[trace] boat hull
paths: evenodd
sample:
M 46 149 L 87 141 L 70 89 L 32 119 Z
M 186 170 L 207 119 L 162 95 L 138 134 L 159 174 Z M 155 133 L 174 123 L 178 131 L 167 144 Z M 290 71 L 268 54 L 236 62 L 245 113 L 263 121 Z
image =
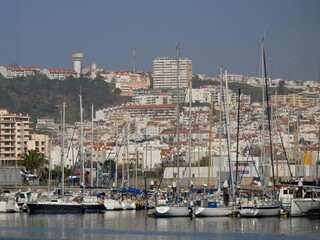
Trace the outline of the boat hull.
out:
M 81 203 L 81 211 L 84 213 L 98 213 L 105 212 L 106 210 L 106 208 L 104 204 L 103 203 L 99 204 L 101 203 Z
M 123 202 L 125 206 L 125 210 L 136 210 L 136 204 L 130 199 L 127 199 L 123 200 Z
M 158 217 L 190 217 L 190 214 L 192 217 L 192 212 L 189 211 L 188 207 L 184 206 L 160 206 L 155 208 L 155 216 Z
M 104 204 L 105 206 L 107 211 L 121 211 L 126 209 L 124 204 L 123 202 L 119 200 L 110 199 L 106 199 L 104 200 Z
M 297 199 L 292 199 L 291 206 L 290 215 L 294 217 L 297 216 L 305 216 L 320 215 L 320 198 L 295 198 Z
M 0 201 L 0 213 L 11 213 L 16 212 L 17 208 L 14 201 Z
M 81 204 L 77 203 L 69 203 L 51 202 L 38 202 L 34 203 L 27 203 L 27 208 L 29 213 L 38 214 L 62 214 L 77 213 L 81 213 L 83 208 L 82 208 Z
M 258 207 L 252 206 L 247 206 L 241 207 L 240 211 L 239 209 L 240 217 L 278 217 L 280 213 L 281 207 L 280 209 L 280 205 L 264 205 L 262 206 L 256 206 Z
M 233 209 L 224 207 L 210 208 L 199 207 L 194 211 L 194 215 L 197 217 L 223 217 L 227 216 L 231 211 L 232 213 L 232 210 Z

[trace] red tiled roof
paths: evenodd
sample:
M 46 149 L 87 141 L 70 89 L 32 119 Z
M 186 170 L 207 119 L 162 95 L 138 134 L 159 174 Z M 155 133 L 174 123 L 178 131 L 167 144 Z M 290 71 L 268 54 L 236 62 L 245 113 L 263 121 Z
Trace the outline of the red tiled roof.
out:
M 48 70 L 51 74 L 52 72 L 65 73 L 69 73 L 76 74 L 76 71 L 74 69 L 60 68 L 48 68 Z
M 150 105 L 130 105 L 125 107 L 128 109 L 140 109 L 155 108 L 174 108 L 177 106 L 174 104 L 152 104 Z
M 7 68 L 6 66 L 7 70 L 16 71 L 24 71 L 28 70 L 29 71 L 40 70 L 40 68 L 36 66 L 7 66 Z

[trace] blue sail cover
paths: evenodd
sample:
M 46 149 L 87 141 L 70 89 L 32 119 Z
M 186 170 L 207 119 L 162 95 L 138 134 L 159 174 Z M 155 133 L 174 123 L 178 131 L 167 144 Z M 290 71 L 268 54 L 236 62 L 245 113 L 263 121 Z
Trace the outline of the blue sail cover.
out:
M 130 187 L 127 188 L 123 188 L 122 191 L 123 192 L 135 194 L 140 194 L 144 191 L 136 188 Z

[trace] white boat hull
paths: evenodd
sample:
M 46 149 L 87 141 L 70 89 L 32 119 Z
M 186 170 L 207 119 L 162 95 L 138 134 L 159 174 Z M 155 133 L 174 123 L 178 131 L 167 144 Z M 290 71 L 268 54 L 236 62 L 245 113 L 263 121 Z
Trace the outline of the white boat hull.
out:
M 160 206 L 155 208 L 155 216 L 158 217 L 191 217 L 189 216 L 193 213 L 190 213 L 188 207 L 184 206 Z
M 296 199 L 292 199 L 290 212 L 291 216 L 305 216 L 316 215 L 320 215 L 320 198 L 294 198 Z
M 12 213 L 17 211 L 17 208 L 15 203 L 14 200 L 11 200 L 7 201 L 0 201 L 0 213 Z
M 136 204 L 130 199 L 125 199 L 124 201 L 123 199 L 123 203 L 125 206 L 125 210 L 135 210 L 136 208 Z
M 126 208 L 125 204 L 121 201 L 120 200 L 108 199 L 104 199 L 104 204 L 106 208 L 107 211 L 121 211 L 126 209 Z
M 228 215 L 232 210 L 233 209 L 225 207 L 209 208 L 199 207 L 195 209 L 194 214 L 197 217 L 223 217 Z

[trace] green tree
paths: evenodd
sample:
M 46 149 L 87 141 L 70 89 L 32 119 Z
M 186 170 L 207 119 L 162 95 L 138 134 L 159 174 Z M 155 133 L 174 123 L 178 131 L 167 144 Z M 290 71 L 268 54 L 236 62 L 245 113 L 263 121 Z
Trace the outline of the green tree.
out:
M 26 170 L 32 172 L 30 173 L 35 173 L 39 174 L 42 167 L 46 162 L 44 154 L 41 153 L 37 150 L 35 150 L 31 149 L 33 150 L 28 150 L 26 151 L 22 154 L 20 159 L 23 161 L 23 165 L 25 166 Z

